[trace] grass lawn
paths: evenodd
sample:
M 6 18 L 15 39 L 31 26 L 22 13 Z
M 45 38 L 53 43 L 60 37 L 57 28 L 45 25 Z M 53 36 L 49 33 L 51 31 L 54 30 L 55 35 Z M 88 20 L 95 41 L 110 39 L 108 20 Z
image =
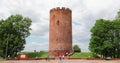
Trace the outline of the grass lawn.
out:
M 71 58 L 99 58 L 99 56 L 90 52 L 83 52 L 79 53 L 74 53 L 74 54 L 69 57 Z
M 40 54 L 39 58 L 46 58 L 48 56 L 48 52 L 40 52 Z
M 82 52 L 80 53 L 74 53 L 74 54 L 69 57 L 71 58 L 98 58 L 100 57 L 96 54 L 89 52 Z M 25 52 L 23 53 L 27 53 L 29 58 L 37 58 L 35 57 L 40 58 L 46 58 L 48 56 L 48 52 Z
M 46 58 L 48 56 L 48 52 L 25 52 L 23 53 L 27 53 L 29 58 L 37 58 L 35 57 L 40 58 Z

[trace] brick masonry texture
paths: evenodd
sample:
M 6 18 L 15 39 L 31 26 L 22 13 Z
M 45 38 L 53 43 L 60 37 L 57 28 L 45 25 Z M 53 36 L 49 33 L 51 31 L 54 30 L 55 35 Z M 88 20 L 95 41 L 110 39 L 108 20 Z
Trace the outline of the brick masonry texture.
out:
M 69 50 L 69 52 L 72 52 L 72 12 L 69 8 L 61 7 L 63 8 L 58 7 L 56 8 L 54 8 L 50 10 L 50 23 L 49 38 L 49 52 L 52 56 L 53 55 L 56 53 L 53 51 L 58 50 Z

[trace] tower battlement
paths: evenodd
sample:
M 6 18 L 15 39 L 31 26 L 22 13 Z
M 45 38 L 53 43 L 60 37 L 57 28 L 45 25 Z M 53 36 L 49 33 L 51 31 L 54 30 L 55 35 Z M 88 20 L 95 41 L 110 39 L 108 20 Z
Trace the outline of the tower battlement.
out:
M 55 11 L 67 11 L 71 12 L 72 11 L 68 8 L 62 7 L 57 7 L 52 9 L 51 8 L 50 12 Z

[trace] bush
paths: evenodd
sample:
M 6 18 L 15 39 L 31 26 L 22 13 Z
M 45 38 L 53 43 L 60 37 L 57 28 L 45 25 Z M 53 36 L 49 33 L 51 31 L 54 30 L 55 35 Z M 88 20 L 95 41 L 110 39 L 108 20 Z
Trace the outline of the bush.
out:
M 74 52 L 81 52 L 81 50 L 78 45 L 74 45 L 73 48 Z

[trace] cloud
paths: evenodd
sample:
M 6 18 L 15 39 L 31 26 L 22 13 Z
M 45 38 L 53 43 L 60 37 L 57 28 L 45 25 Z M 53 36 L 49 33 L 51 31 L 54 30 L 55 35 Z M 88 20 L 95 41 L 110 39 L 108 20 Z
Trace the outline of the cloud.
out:
M 24 51 L 28 52 L 36 50 L 37 51 L 48 51 L 48 42 L 28 42 L 25 46 L 25 50 Z
M 55 1 L 49 0 L 1 0 L 0 5 L 0 19 L 4 19 L 11 15 L 12 14 L 21 14 L 26 17 L 29 17 L 32 21 L 32 23 L 31 28 L 32 28 L 31 32 L 31 36 L 27 38 L 27 43 L 24 51 L 33 51 L 34 49 L 41 50 L 48 50 L 48 47 L 45 46 L 48 46 L 49 42 L 48 39 L 49 41 L 49 13 L 50 9 L 57 7 L 67 7 L 71 9 L 72 11 L 72 19 L 73 41 L 73 45 L 76 44 L 77 44 L 81 47 L 82 51 L 89 51 L 88 48 L 90 36 L 91 33 L 90 30 L 94 24 L 96 20 L 101 18 L 108 19 L 113 19 L 115 17 L 116 13 L 120 8 L 120 1 L 118 0 L 53 0 Z

